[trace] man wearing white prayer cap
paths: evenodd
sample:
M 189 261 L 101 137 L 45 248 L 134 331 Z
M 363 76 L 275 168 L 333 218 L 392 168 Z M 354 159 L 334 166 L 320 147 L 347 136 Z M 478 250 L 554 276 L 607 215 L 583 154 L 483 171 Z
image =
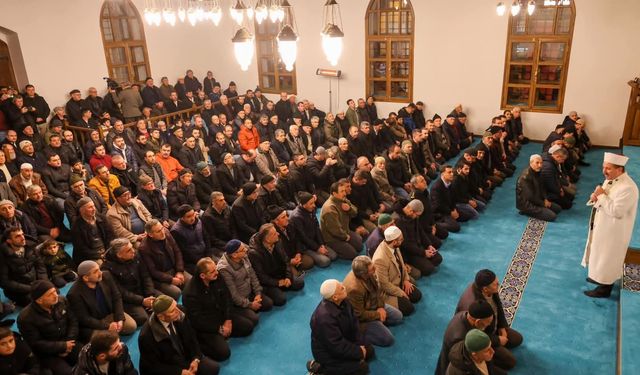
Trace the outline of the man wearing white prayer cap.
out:
M 583 267 L 588 267 L 588 281 L 597 285 L 595 289 L 584 292 L 587 296 L 597 298 L 606 298 L 610 296 L 614 282 L 622 276 L 624 261 L 631 238 L 637 211 L 638 199 L 639 194 L 637 185 L 625 171 L 625 166 L 629 159 L 625 156 L 608 152 L 604 154 L 603 172 L 605 179 L 603 184 L 596 187 L 587 204 L 593 206 L 591 215 L 589 233 L 582 262 Z
M 323 282 L 320 288 L 320 292 L 323 298 L 313 313 L 310 321 L 311 331 L 311 347 L 314 359 L 307 363 L 307 368 L 312 372 L 317 372 L 321 369 L 323 374 L 368 374 L 367 360 L 373 358 L 374 354 L 373 346 L 364 344 L 359 333 L 358 320 L 352 306 L 346 298 L 347 293 L 342 283 L 334 279 L 330 279 Z M 340 344 L 338 349 L 336 343 Z
M 397 308 L 401 311 L 404 316 L 411 315 L 415 310 L 414 304 L 421 300 L 422 294 L 409 273 L 409 268 L 405 263 L 400 248 L 404 240 L 403 234 L 400 228 L 394 225 L 387 228 L 384 232 L 385 240 L 380 243 L 373 256 L 372 261 L 376 269 L 376 275 L 381 288 L 385 293 L 385 303 Z

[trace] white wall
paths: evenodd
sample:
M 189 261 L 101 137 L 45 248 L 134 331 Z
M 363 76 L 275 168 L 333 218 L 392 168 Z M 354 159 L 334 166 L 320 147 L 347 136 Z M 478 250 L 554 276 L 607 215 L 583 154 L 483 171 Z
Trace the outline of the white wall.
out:
M 487 126 L 491 117 L 499 112 L 507 31 L 507 17 L 496 17 L 493 0 L 413 0 L 416 19 L 414 74 L 414 101 L 422 100 L 427 104 L 427 115 L 448 113 L 457 102 L 463 103 L 473 131 L 479 131 Z M 576 0 L 577 15 L 564 106 L 565 112 L 576 109 L 587 118 L 590 135 L 596 144 L 615 146 L 621 137 L 629 91 L 627 81 L 640 74 L 640 21 L 640 0 L 599 1 L 591 0 Z M 29 79 L 52 106 L 64 103 L 71 88 L 104 87 L 102 79 L 107 73 L 99 25 L 99 16 L 102 0 L 2 0 L 0 7 L 0 25 L 18 34 Z M 219 27 L 211 25 L 144 26 L 152 72 L 155 78 L 165 75 L 173 82 L 190 67 L 201 79 L 208 69 L 225 85 L 233 79 L 242 91 L 257 86 L 257 68 L 255 59 L 247 72 L 242 72 L 235 60 L 232 47 L 233 25 L 226 11 Z M 320 44 L 321 17 L 323 0 L 290 0 L 295 10 L 300 37 L 297 71 L 298 96 L 314 100 L 319 108 L 329 108 L 329 79 L 314 75 L 317 67 L 330 67 L 323 54 Z M 344 23 L 345 50 L 337 68 L 344 72 L 338 86 L 333 80 L 333 106 L 343 108 L 346 99 L 365 96 L 364 18 L 368 0 L 341 0 L 340 4 Z M 525 113 L 526 134 L 535 139 L 543 139 L 565 115 Z M 396 103 L 378 103 L 382 114 L 401 107 Z M 134 0 L 140 13 L 144 7 L 144 0 Z M 223 0 L 224 8 L 229 7 L 229 0 Z

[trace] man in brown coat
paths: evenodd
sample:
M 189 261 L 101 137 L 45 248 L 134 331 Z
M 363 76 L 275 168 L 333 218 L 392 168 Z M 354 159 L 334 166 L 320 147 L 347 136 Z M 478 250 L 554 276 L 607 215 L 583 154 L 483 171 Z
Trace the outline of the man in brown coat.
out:
M 378 346 L 391 346 L 395 341 L 393 334 L 386 326 L 390 326 L 398 324 L 402 322 L 403 314 L 395 307 L 385 303 L 384 293 L 376 278 L 376 269 L 370 258 L 364 254 L 353 259 L 352 266 L 352 271 L 349 272 L 343 282 L 347 292 L 349 300 L 360 323 L 359 327 L 363 333 L 365 342 Z
M 380 243 L 373 256 L 373 263 L 375 266 L 375 272 L 379 283 L 386 296 L 385 303 L 398 308 L 404 316 L 412 314 L 415 310 L 414 304 L 420 300 L 422 295 L 409 274 L 408 268 L 405 264 L 400 250 L 400 246 L 403 241 L 403 236 L 401 230 L 395 226 L 390 226 L 384 232 L 385 240 Z
M 9 185 L 17 200 L 17 205 L 20 205 L 28 199 L 27 186 L 32 184 L 39 185 L 45 195 L 48 193 L 46 185 L 43 182 L 39 173 L 33 171 L 33 166 L 29 163 L 23 163 L 20 168 L 20 173 L 11 178 Z

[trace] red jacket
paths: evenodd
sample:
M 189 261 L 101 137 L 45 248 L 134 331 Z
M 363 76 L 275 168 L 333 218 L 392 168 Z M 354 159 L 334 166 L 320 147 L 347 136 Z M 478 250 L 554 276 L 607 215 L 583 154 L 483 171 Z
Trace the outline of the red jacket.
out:
M 247 151 L 253 149 L 257 149 L 260 143 L 260 138 L 257 129 L 253 126 L 250 130 L 243 125 L 238 133 L 238 139 L 240 146 L 243 151 Z

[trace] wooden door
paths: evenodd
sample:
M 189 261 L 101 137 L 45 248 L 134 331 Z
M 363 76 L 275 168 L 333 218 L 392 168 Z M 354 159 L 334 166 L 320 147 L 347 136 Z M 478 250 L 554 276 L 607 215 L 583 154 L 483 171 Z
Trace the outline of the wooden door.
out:
M 628 108 L 623 136 L 623 145 L 631 145 L 640 146 L 640 83 L 631 80 L 628 84 L 631 88 L 631 93 Z
M 8 46 L 4 41 L 0 40 L 0 86 L 10 86 L 16 88 L 17 87 L 16 80 L 13 68 L 9 51 Z

